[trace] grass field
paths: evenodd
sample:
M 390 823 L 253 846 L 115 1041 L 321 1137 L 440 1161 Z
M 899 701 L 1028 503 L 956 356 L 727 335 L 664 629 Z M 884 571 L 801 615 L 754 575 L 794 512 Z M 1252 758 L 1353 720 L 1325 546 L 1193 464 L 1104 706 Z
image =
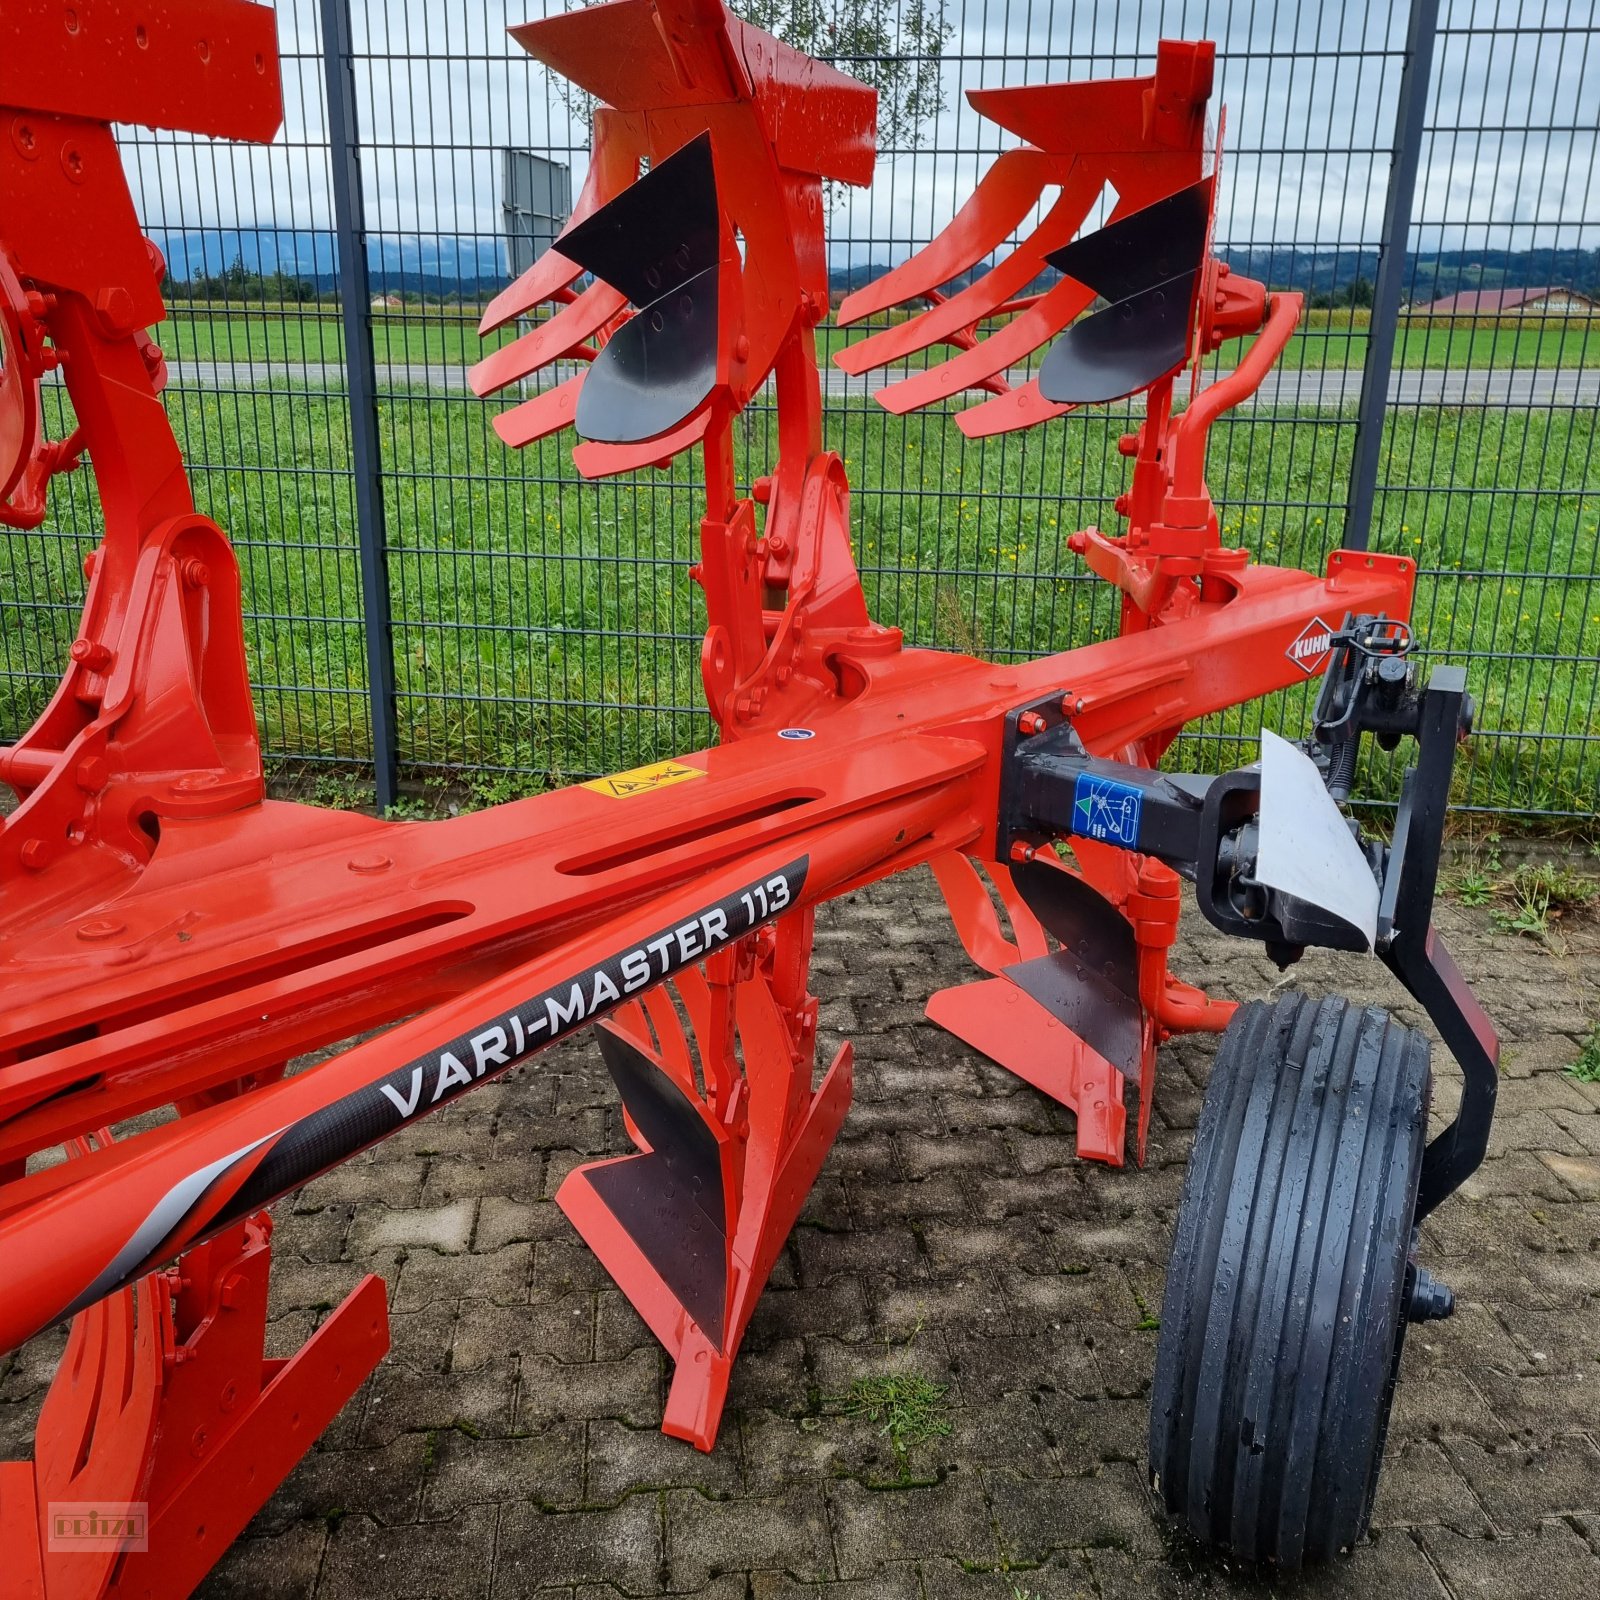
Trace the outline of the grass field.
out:
M 687 576 L 697 512 L 688 461 L 630 483 L 581 484 L 560 438 L 511 456 L 488 426 L 494 407 L 419 392 L 387 399 L 381 409 L 403 760 L 414 769 L 461 762 L 502 793 L 507 770 L 573 776 L 618 769 L 709 740 L 696 669 L 703 613 Z M 1481 735 L 1463 772 L 1462 798 L 1485 805 L 1591 813 L 1600 783 L 1600 454 L 1590 413 L 1470 413 L 1401 410 L 1390 420 L 1384 479 L 1430 486 L 1381 501 L 1376 546 L 1415 555 L 1424 570 L 1414 621 L 1433 655 L 1469 661 Z M 1008 659 L 1079 644 L 1114 628 L 1114 596 L 1064 548 L 1072 528 L 1113 519 L 1108 502 L 1123 484 L 1115 415 L 1078 416 L 1065 425 L 975 446 L 939 414 L 898 419 L 858 406 L 829 416 L 829 440 L 850 465 L 858 555 L 874 612 L 922 642 Z M 286 388 L 241 395 L 188 392 L 171 401 L 202 504 L 234 535 L 244 572 L 252 671 L 269 749 L 356 760 L 368 750 L 361 606 L 343 400 Z M 1354 420 L 1324 412 L 1224 421 L 1214 433 L 1210 477 L 1228 538 L 1262 559 L 1320 569 L 1337 540 Z M 0 730 L 17 732 L 44 703 L 76 625 L 82 561 L 97 523 L 87 473 L 63 483 L 51 534 L 0 539 Z M 1255 709 L 1207 727 L 1197 759 L 1219 767 L 1250 758 Z M 740 463 L 769 460 L 771 417 L 747 417 Z M 1267 712 L 1275 726 L 1298 726 L 1307 708 L 1303 694 Z
M 1401 321 L 1394 359 L 1397 367 L 1484 370 L 1507 367 L 1553 369 L 1600 365 L 1600 320 L 1539 318 L 1476 321 L 1419 317 Z M 155 335 L 171 359 L 325 365 L 343 362 L 343 328 L 335 307 L 314 303 L 306 305 L 248 306 L 221 312 L 208 305 L 179 306 Z M 481 342 L 476 333 L 477 311 L 415 306 L 373 314 L 375 357 L 379 365 L 467 365 L 512 335 L 504 330 Z M 1291 369 L 1359 370 L 1366 356 L 1368 314 L 1364 311 L 1311 311 L 1279 364 Z M 819 337 L 823 359 L 860 335 L 827 326 Z

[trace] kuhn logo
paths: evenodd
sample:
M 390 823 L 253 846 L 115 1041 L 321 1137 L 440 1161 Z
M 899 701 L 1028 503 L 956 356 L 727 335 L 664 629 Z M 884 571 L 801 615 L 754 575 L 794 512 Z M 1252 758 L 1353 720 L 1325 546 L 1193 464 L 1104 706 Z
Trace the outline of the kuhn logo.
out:
M 1313 675 L 1324 665 L 1332 647 L 1332 630 L 1329 624 L 1320 617 L 1316 617 L 1307 625 L 1290 645 L 1286 653 L 1289 659 L 1308 675 Z

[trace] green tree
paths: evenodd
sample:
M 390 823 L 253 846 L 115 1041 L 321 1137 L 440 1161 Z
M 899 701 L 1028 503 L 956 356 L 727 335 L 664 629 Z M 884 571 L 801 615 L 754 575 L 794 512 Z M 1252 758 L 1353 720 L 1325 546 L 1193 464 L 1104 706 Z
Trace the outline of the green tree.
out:
M 774 0 L 739 0 L 735 12 L 745 21 L 878 90 L 878 142 L 881 152 L 917 149 L 928 126 L 946 104 L 942 76 L 943 50 L 955 33 L 947 15 L 946 0 Z M 594 98 L 562 77 L 551 75 L 569 110 L 586 127 L 592 119 Z M 585 6 L 599 0 L 576 0 Z

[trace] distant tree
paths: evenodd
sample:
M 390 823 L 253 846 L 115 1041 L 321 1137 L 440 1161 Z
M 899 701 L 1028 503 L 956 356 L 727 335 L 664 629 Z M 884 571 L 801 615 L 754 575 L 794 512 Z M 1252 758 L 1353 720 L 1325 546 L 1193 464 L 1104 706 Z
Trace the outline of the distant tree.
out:
M 1345 288 L 1343 303 L 1353 308 L 1371 308 L 1374 302 L 1374 285 L 1365 276 L 1358 276 Z
M 878 90 L 878 140 L 881 151 L 918 149 L 929 124 L 946 105 L 942 77 L 943 50 L 956 31 L 947 16 L 947 0 L 739 0 L 736 13 L 744 20 Z M 559 93 L 575 118 L 586 127 L 592 122 L 594 98 L 564 78 L 552 75 Z M 579 6 L 599 0 L 575 0 Z

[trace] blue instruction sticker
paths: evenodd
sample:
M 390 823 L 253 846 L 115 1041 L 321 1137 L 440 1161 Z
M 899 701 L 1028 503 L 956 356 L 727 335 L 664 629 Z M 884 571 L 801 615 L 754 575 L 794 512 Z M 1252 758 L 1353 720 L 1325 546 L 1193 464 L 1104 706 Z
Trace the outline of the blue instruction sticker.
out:
M 1076 834 L 1125 848 L 1137 848 L 1143 793 L 1137 786 L 1083 771 L 1076 778 L 1071 830 Z

